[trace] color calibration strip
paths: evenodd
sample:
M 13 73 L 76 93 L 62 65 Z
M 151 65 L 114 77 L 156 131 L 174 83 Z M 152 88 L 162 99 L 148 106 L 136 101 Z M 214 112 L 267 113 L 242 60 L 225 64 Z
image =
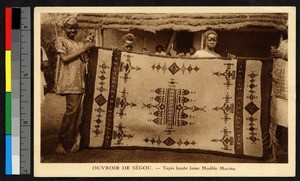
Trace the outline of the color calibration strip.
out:
M 11 136 L 12 138 L 11 132 L 12 134 L 11 127 L 11 97 L 11 88 L 12 90 L 11 83 L 11 31 L 12 25 L 11 27 L 12 17 L 12 8 L 5 8 L 5 83 L 6 81 L 5 90 L 5 127 L 6 153 L 6 163 L 5 161 L 6 173 L 8 175 L 13 173 L 12 168 L 12 141 Z
M 6 174 L 9 175 L 30 174 L 30 84 L 30 60 L 30 54 L 31 50 L 30 43 L 30 8 L 5 8 L 5 65 L 6 85 L 5 108 L 5 116 L 6 124 L 5 122 L 6 131 L 5 129 L 6 139 Z

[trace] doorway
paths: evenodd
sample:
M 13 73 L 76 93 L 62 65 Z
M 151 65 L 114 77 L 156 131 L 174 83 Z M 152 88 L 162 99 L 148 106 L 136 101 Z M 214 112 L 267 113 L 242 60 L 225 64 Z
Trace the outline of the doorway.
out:
M 182 53 L 186 54 L 189 49 L 189 48 L 193 47 L 193 43 L 194 33 L 192 32 L 184 31 L 180 31 L 177 33 L 176 40 L 176 49 L 177 53 Z

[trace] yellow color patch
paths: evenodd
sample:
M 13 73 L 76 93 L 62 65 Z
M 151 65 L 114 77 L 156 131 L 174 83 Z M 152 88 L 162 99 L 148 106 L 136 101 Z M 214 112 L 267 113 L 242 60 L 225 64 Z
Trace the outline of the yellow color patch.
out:
M 12 67 L 11 66 L 11 50 L 6 50 L 5 53 L 5 68 L 6 84 L 5 82 L 6 88 L 6 92 L 11 92 L 11 84 L 12 80 L 11 71 Z

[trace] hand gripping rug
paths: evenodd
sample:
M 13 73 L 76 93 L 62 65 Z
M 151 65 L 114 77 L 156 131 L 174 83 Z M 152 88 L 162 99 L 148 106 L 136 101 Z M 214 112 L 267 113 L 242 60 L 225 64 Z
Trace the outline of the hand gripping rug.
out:
M 271 60 L 239 58 L 233 59 L 224 58 L 190 59 L 154 56 L 102 49 L 98 49 L 91 57 L 87 82 L 84 106 L 82 134 L 82 146 L 98 148 L 121 148 L 168 149 L 179 151 L 197 152 L 198 151 L 250 157 L 264 157 L 267 153 L 269 142 L 269 108 L 271 84 L 270 82 Z

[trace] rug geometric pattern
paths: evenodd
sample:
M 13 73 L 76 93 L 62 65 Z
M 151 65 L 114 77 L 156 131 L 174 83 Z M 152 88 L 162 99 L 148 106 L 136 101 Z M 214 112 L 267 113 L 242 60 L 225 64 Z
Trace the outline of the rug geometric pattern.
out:
M 208 59 L 189 59 L 154 56 L 100 49 L 98 53 L 97 66 L 94 85 L 93 95 L 87 95 L 93 98 L 89 132 L 89 147 L 118 148 L 127 147 L 138 148 L 136 147 L 196 151 L 200 150 L 243 156 L 260 157 L 264 156 L 265 146 L 264 139 L 267 126 L 269 120 L 262 120 L 262 116 L 270 107 L 262 107 L 264 84 L 262 77 L 263 61 L 258 60 L 233 59 L 229 60 L 220 58 Z

